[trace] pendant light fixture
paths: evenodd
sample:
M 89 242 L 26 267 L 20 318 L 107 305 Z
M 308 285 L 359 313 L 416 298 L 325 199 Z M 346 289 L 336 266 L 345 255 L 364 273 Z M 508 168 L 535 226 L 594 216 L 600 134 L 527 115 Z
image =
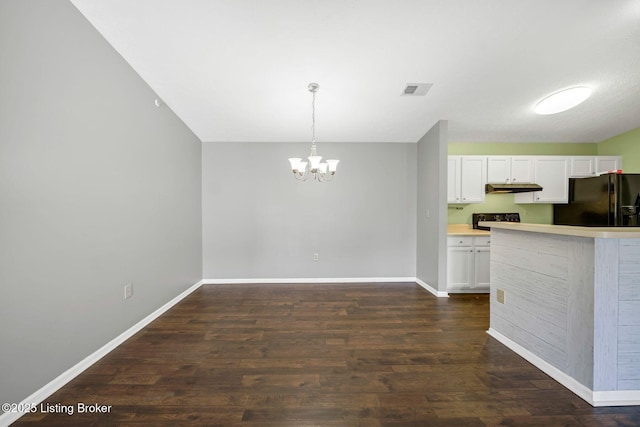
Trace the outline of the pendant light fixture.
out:
M 339 160 L 333 159 L 329 159 L 325 162 L 321 162 L 323 156 L 318 156 L 317 151 L 315 135 L 315 97 L 320 85 L 316 83 L 310 83 L 307 88 L 312 94 L 312 143 L 308 162 L 304 161 L 300 158 L 289 158 L 291 169 L 296 179 L 305 181 L 311 174 L 316 181 L 330 181 L 335 174 Z

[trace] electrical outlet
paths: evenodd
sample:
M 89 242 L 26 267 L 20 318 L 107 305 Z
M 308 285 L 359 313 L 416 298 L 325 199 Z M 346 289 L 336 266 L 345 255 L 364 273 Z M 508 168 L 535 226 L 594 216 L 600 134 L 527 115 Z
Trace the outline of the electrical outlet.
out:
M 124 298 L 125 300 L 131 298 L 133 294 L 133 285 L 129 283 L 124 286 Z
M 502 289 L 497 289 L 496 294 L 497 302 L 503 304 L 505 303 L 505 291 Z
M 319 255 L 318 253 L 314 253 L 313 256 L 313 261 L 319 261 Z

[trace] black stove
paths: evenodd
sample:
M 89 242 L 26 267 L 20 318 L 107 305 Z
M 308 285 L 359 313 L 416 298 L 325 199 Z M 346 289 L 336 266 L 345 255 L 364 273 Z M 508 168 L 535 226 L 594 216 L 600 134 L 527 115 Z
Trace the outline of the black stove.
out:
M 520 216 L 518 212 L 514 213 L 472 213 L 472 219 L 473 229 L 490 230 L 490 227 L 483 226 L 479 226 L 478 223 L 480 221 L 497 221 L 516 222 L 520 222 Z

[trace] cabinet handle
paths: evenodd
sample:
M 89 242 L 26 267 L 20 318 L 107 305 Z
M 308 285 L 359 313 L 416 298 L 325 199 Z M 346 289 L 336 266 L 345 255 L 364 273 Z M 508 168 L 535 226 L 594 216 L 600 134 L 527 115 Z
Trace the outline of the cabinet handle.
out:
M 540 200 L 540 197 L 536 197 L 536 200 Z
M 516 181 L 516 179 L 514 178 L 512 178 L 512 181 Z
M 459 241 L 460 244 L 464 243 L 462 242 L 464 241 Z

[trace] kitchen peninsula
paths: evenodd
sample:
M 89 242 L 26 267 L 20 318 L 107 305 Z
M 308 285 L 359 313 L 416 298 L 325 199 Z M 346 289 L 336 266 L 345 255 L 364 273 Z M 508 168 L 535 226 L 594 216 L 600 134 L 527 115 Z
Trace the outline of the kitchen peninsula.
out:
M 594 406 L 640 405 L 640 227 L 581 227 L 518 223 L 484 223 L 491 227 L 490 298 L 490 328 L 488 333 Z

